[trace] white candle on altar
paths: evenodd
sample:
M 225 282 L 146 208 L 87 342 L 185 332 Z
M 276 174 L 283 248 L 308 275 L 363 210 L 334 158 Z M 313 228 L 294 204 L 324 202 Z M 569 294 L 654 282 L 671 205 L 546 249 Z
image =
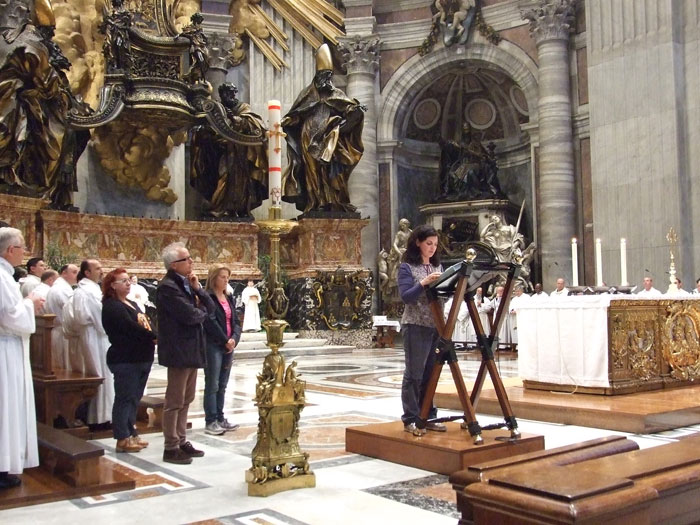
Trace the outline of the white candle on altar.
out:
M 627 270 L 626 247 L 626 241 L 625 237 L 620 239 L 621 269 L 621 285 L 626 286 L 629 284 L 627 278 Z
M 572 238 L 571 250 L 572 256 L 572 286 L 579 286 L 578 275 L 578 263 L 577 242 L 577 238 Z
M 603 286 L 602 267 L 602 247 L 600 238 L 596 238 L 595 245 L 596 270 L 596 286 Z
M 268 163 L 269 167 L 268 188 L 272 206 L 280 206 L 281 202 L 281 141 L 283 136 L 280 123 L 281 117 L 281 103 L 277 100 L 270 100 L 268 103 L 269 129 L 268 134 Z

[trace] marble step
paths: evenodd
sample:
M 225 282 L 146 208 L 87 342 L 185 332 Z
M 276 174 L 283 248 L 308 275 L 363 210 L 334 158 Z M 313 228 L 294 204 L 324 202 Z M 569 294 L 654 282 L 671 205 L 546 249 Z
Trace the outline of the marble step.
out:
M 240 343 L 254 341 L 266 341 L 267 337 L 266 332 L 264 330 L 257 332 L 243 332 L 241 335 Z M 285 342 L 289 340 L 294 339 L 298 337 L 298 333 L 285 331 L 284 334 L 284 340 Z
M 292 357 L 312 355 L 325 355 L 350 354 L 356 349 L 355 346 L 345 345 L 327 345 L 305 346 L 285 346 L 280 349 L 280 353 L 288 358 Z M 235 348 L 234 353 L 234 360 L 260 359 L 261 360 L 271 352 L 266 346 L 262 348 L 244 349 Z

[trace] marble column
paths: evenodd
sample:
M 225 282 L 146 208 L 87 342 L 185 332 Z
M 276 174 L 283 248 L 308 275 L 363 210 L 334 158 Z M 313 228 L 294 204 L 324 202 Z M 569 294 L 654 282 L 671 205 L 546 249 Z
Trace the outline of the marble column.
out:
M 242 47 L 242 42 L 239 36 L 227 34 L 213 33 L 208 36 L 209 66 L 206 77 L 212 86 L 212 98 L 219 101 L 218 87 L 226 81 L 227 72 L 233 67 L 240 64 L 245 58 L 246 54 Z
M 572 123 L 572 106 L 570 97 L 569 36 L 574 24 L 574 12 L 575 0 L 539 0 L 536 8 L 523 11 L 523 18 L 530 20 L 530 32 L 536 43 L 539 61 L 539 99 L 538 103 L 539 125 L 539 233 L 538 242 L 541 258 L 543 287 L 552 290 L 557 278 L 562 276 L 570 284 L 572 275 L 571 258 L 571 239 L 576 236 L 576 199 Z
M 339 45 L 339 52 L 344 58 L 344 65 L 347 69 L 347 79 L 346 94 L 350 97 L 355 98 L 367 107 L 362 135 L 364 150 L 362 158 L 351 174 L 348 185 L 350 200 L 357 208 L 363 218 L 369 217 L 370 223 L 362 230 L 362 264 L 374 271 L 379 248 L 378 209 L 379 195 L 376 134 L 377 111 L 376 106 L 376 73 L 378 69 L 380 42 L 375 35 L 344 38 Z

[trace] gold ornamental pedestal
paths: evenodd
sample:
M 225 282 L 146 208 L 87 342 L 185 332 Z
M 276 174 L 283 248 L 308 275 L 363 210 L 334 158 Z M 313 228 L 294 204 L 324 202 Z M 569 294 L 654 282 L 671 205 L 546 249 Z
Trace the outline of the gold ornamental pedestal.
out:
M 265 357 L 262 372 L 257 377 L 255 402 L 259 411 L 257 441 L 252 454 L 252 466 L 245 474 L 249 496 L 266 496 L 290 489 L 315 487 L 315 474 L 311 472 L 308 460 L 309 454 L 302 451 L 298 443 L 300 414 L 305 405 L 305 382 L 297 377 L 295 361 L 287 367 L 284 358 L 278 351 L 283 344 L 283 334 L 288 324 L 284 319 L 289 303 L 279 278 L 280 259 L 279 254 L 280 236 L 288 233 L 297 225 L 293 221 L 281 220 L 280 208 L 272 206 L 269 220 L 256 222 L 262 232 L 270 236 L 271 257 L 266 312 L 267 320 L 262 324 L 267 334 L 267 345 L 271 352 Z

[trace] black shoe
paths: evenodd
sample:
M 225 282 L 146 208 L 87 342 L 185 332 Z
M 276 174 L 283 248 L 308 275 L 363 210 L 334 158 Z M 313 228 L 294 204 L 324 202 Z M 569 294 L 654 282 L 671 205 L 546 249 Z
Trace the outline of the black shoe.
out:
M 204 457 L 204 451 L 199 450 L 195 449 L 191 443 L 188 440 L 184 445 L 180 445 L 180 450 L 185 453 L 189 457 Z
M 21 479 L 14 475 L 6 474 L 0 477 L 0 490 L 5 489 L 9 489 L 17 487 L 21 484 Z
M 165 449 L 163 453 L 163 461 L 176 464 L 188 464 L 192 463 L 192 458 L 180 449 L 180 448 L 171 450 Z

